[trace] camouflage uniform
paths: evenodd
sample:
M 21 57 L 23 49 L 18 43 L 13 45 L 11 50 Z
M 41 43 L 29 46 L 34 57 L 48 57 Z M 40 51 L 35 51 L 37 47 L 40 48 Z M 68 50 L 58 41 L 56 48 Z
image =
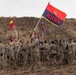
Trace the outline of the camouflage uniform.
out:
M 27 64 L 28 56 L 28 50 L 29 52 L 28 47 L 26 44 L 22 44 L 18 53 L 18 61 L 19 65 L 21 65 L 22 66 Z
M 11 51 L 11 55 L 13 59 L 14 68 L 15 67 L 17 67 L 18 56 L 19 50 L 20 52 L 20 47 L 22 47 L 18 44 L 15 44 L 11 46 L 11 50 L 9 51 Z
M 0 45 L 0 67 L 1 69 L 4 65 L 4 58 L 5 46 L 1 44 Z
M 75 64 L 76 62 L 76 43 L 72 43 L 68 45 L 69 47 L 68 60 L 69 64 Z
M 5 50 L 6 48 L 5 52 L 5 56 L 3 57 L 5 57 L 6 67 L 10 67 L 13 66 L 13 58 L 11 52 L 12 54 L 11 49 L 11 47 L 10 46 L 6 46 Z
M 66 41 L 61 42 L 62 45 L 60 47 L 62 50 L 62 54 L 63 64 L 67 64 L 68 62 L 68 57 L 67 59 L 68 53 L 68 42 Z
M 73 45 L 74 44 L 70 43 L 68 45 L 68 62 L 69 64 L 73 64 L 74 58 L 75 52 L 74 54 L 75 51 L 73 49 Z
M 47 44 L 42 44 L 44 45 L 40 46 L 40 58 L 41 62 L 44 62 L 48 61 L 49 57 L 48 58 L 49 49 L 49 45 Z
M 37 66 L 38 64 L 39 69 L 41 66 L 40 59 L 40 55 L 39 48 L 38 39 L 34 39 L 30 46 L 30 50 L 31 58 L 31 68 L 34 68 L 36 63 Z
M 75 52 L 74 53 L 74 57 L 75 63 L 76 65 L 76 43 L 75 41 L 73 49 Z
M 52 44 L 50 45 L 49 56 L 50 60 L 50 64 L 58 64 L 62 63 L 63 58 L 62 53 L 62 49 L 58 46 L 56 44 Z

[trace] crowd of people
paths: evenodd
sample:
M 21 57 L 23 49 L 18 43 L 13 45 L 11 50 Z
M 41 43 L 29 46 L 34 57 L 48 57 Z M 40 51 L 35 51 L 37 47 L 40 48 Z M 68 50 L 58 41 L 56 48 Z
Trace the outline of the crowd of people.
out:
M 50 65 L 58 65 L 62 64 L 60 65 L 71 64 L 76 64 L 76 40 L 69 39 L 67 40 L 60 40 L 54 39 L 56 40 L 50 40 L 52 41 L 48 42 L 45 40 L 39 43 L 37 38 L 32 38 L 30 41 L 29 43 L 29 41 L 25 42 L 26 41 L 22 41 L 20 40 L 17 44 L 16 42 L 12 44 L 3 45 L 0 40 L 0 68 L 15 67 L 13 68 L 19 67 L 23 67 L 24 65 L 24 67 L 28 66 L 32 69 L 36 68 L 34 67 L 41 68 L 43 63 L 47 65 L 47 64 Z

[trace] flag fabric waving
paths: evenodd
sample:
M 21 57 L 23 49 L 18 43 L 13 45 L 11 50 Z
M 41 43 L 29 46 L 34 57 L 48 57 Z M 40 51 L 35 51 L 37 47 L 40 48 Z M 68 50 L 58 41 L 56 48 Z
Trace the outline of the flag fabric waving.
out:
M 12 20 L 10 20 L 10 29 L 14 30 L 12 29 L 14 29 L 14 24 Z
M 46 19 L 47 21 L 51 22 L 56 25 L 58 26 L 62 26 L 63 23 L 66 17 L 66 14 L 60 10 L 51 5 L 50 4 L 49 2 L 43 14 L 42 13 L 42 17 Z
M 44 32 L 45 35 L 46 33 L 46 29 L 43 22 L 41 23 L 42 29 Z
M 11 35 L 10 38 L 10 42 L 14 42 L 15 40 Z
M 40 35 L 41 34 L 37 33 L 36 32 L 38 40 L 38 41 L 40 45 Z

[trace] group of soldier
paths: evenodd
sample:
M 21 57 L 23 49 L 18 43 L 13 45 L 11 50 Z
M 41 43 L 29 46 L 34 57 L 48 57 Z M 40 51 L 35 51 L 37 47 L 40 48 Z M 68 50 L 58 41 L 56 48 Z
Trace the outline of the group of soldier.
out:
M 18 67 L 22 67 L 25 66 L 23 67 L 29 66 L 32 70 L 34 67 L 41 68 L 43 64 L 55 65 L 59 65 L 62 64 L 60 65 L 69 64 L 76 64 L 76 40 L 68 39 L 70 40 L 58 40 L 56 39 L 49 42 L 45 40 L 39 43 L 38 40 L 39 39 L 31 39 L 31 40 L 30 44 L 28 41 L 26 42 L 19 41 L 19 43 L 16 43 L 4 45 L 3 45 L 0 40 L 0 68 L 5 68 L 6 66 L 6 68 L 10 67 L 14 67 L 14 68 Z

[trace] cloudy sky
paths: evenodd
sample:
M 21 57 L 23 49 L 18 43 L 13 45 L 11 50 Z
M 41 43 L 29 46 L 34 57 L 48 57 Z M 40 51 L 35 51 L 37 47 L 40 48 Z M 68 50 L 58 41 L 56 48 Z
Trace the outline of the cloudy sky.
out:
M 41 17 L 41 16 L 44 11 L 44 10 L 46 7 L 49 1 L 50 3 L 51 4 L 59 9 L 63 11 L 67 14 L 67 18 L 76 18 L 76 0 L 0 0 L 0 16 L 8 17 L 11 16 L 24 17 L 22 16 L 36 17 Z

